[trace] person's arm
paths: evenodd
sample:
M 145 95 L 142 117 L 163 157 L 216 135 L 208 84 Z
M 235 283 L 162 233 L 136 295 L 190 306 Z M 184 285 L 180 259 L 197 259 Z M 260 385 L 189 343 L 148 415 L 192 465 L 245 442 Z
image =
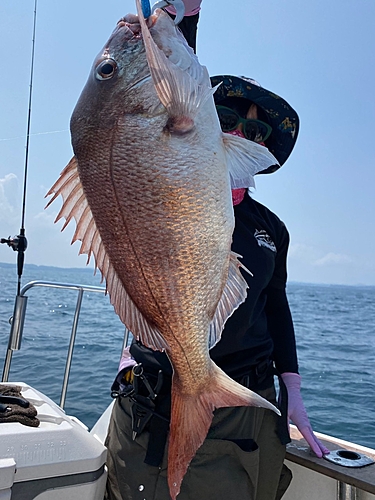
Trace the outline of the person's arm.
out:
M 273 358 L 277 369 L 280 373 L 289 372 L 298 373 L 298 365 L 295 336 L 293 323 L 285 288 L 277 288 L 270 286 L 267 291 L 267 302 L 266 306 L 267 320 L 268 327 L 274 344 Z
M 192 16 L 196 14 L 200 11 L 201 7 L 202 0 L 183 0 L 183 2 L 185 6 L 185 16 Z M 166 7 L 166 10 L 171 14 L 175 15 L 176 13 L 174 7 L 170 6 L 171 7 Z
M 290 309 L 286 293 L 286 281 L 287 277 L 286 266 L 287 253 L 289 244 L 289 235 L 285 227 L 283 227 L 279 244 L 277 248 L 277 256 L 274 276 L 268 288 L 266 309 L 269 331 L 274 343 L 273 355 L 275 364 L 287 389 L 288 395 L 288 419 L 293 422 L 306 440 L 315 454 L 320 457 L 330 452 L 314 435 L 301 395 L 301 378 L 298 372 L 298 364 L 294 328 Z
M 286 293 L 287 271 L 287 257 L 289 245 L 289 234 L 284 224 L 279 220 L 279 224 L 275 226 L 276 232 L 273 236 L 277 251 L 275 259 L 275 267 L 273 275 L 267 289 L 267 295 L 266 312 L 268 329 L 274 344 L 274 349 L 273 356 L 276 368 L 280 373 L 287 372 L 293 372 L 298 373 L 298 364 L 294 328 L 292 318 Z
M 199 17 L 200 7 L 202 0 L 183 0 L 185 5 L 185 15 L 181 22 L 179 23 L 178 27 L 182 32 L 185 38 L 189 45 L 193 50 L 196 54 L 196 48 L 197 28 Z M 170 15 L 173 19 L 175 16 L 175 9 L 172 7 L 167 7 L 166 10 Z
M 199 19 L 199 13 L 191 16 L 185 16 L 182 20 L 180 24 L 178 25 L 190 47 L 193 49 L 194 53 L 196 53 L 197 26 Z

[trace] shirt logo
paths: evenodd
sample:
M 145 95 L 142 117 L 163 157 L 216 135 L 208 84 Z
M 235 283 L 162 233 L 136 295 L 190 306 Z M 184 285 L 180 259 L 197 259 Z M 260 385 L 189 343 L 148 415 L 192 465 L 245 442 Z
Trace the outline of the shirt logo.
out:
M 271 238 L 266 232 L 265 230 L 257 230 L 256 228 L 254 235 L 254 236 L 257 241 L 259 246 L 261 246 L 265 247 L 274 252 L 278 252 L 275 245 Z

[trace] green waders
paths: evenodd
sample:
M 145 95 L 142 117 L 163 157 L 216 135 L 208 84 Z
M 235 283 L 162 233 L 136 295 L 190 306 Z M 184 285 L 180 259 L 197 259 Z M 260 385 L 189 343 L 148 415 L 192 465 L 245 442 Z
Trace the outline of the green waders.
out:
M 276 433 L 278 415 L 271 411 L 259 408 L 238 407 L 217 409 L 206 439 L 195 455 L 183 480 L 178 500 L 279 500 L 290 483 L 291 473 L 283 464 L 286 445 L 282 445 Z M 110 422 L 106 444 L 108 451 L 107 463 L 109 472 L 107 487 L 106 500 L 170 500 L 167 482 L 167 445 L 161 467 L 154 467 L 144 463 L 150 433 L 145 430 L 133 442 L 132 433 L 131 404 L 127 398 L 118 398 L 115 404 Z M 269 400 L 275 403 L 275 391 L 273 386 L 258 393 Z

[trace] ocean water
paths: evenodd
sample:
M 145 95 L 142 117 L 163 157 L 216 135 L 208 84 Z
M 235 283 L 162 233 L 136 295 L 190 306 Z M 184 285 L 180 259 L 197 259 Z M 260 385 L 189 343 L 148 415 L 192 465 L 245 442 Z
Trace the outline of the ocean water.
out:
M 303 396 L 310 420 L 315 430 L 370 447 L 375 448 L 375 423 L 374 419 L 375 401 L 375 287 L 326 285 L 316 285 L 301 283 L 289 283 L 287 290 L 295 326 Z M 111 401 L 110 387 L 117 370 L 124 334 L 124 327 L 114 312 L 106 295 L 85 292 L 79 321 L 65 410 L 81 419 L 88 427 L 92 426 Z M 27 382 L 59 403 L 72 322 L 78 292 L 35 287 L 29 290 L 26 318 L 21 350 L 14 352 L 9 380 Z M 16 289 L 16 267 L 0 263 L 0 367 L 2 368 L 8 343 L 9 319 L 13 312 Z M 26 265 L 22 285 L 34 280 L 102 286 L 99 276 L 93 276 L 93 269 L 67 269 Z

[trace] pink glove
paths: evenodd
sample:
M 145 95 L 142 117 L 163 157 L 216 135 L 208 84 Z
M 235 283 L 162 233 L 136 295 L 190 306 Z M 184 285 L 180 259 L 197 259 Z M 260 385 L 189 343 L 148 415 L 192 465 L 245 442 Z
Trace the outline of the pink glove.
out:
M 119 372 L 125 368 L 129 368 L 132 367 L 137 364 L 135 360 L 132 357 L 129 350 L 130 350 L 130 346 L 125 348 L 124 347 L 121 358 L 118 371 L 120 371 Z
M 301 388 L 301 377 L 296 373 L 283 373 L 281 376 L 287 389 L 288 395 L 288 417 L 297 427 L 317 457 L 321 458 L 324 455 L 330 453 L 328 449 L 318 440 L 314 434 L 305 408 L 300 390 Z

